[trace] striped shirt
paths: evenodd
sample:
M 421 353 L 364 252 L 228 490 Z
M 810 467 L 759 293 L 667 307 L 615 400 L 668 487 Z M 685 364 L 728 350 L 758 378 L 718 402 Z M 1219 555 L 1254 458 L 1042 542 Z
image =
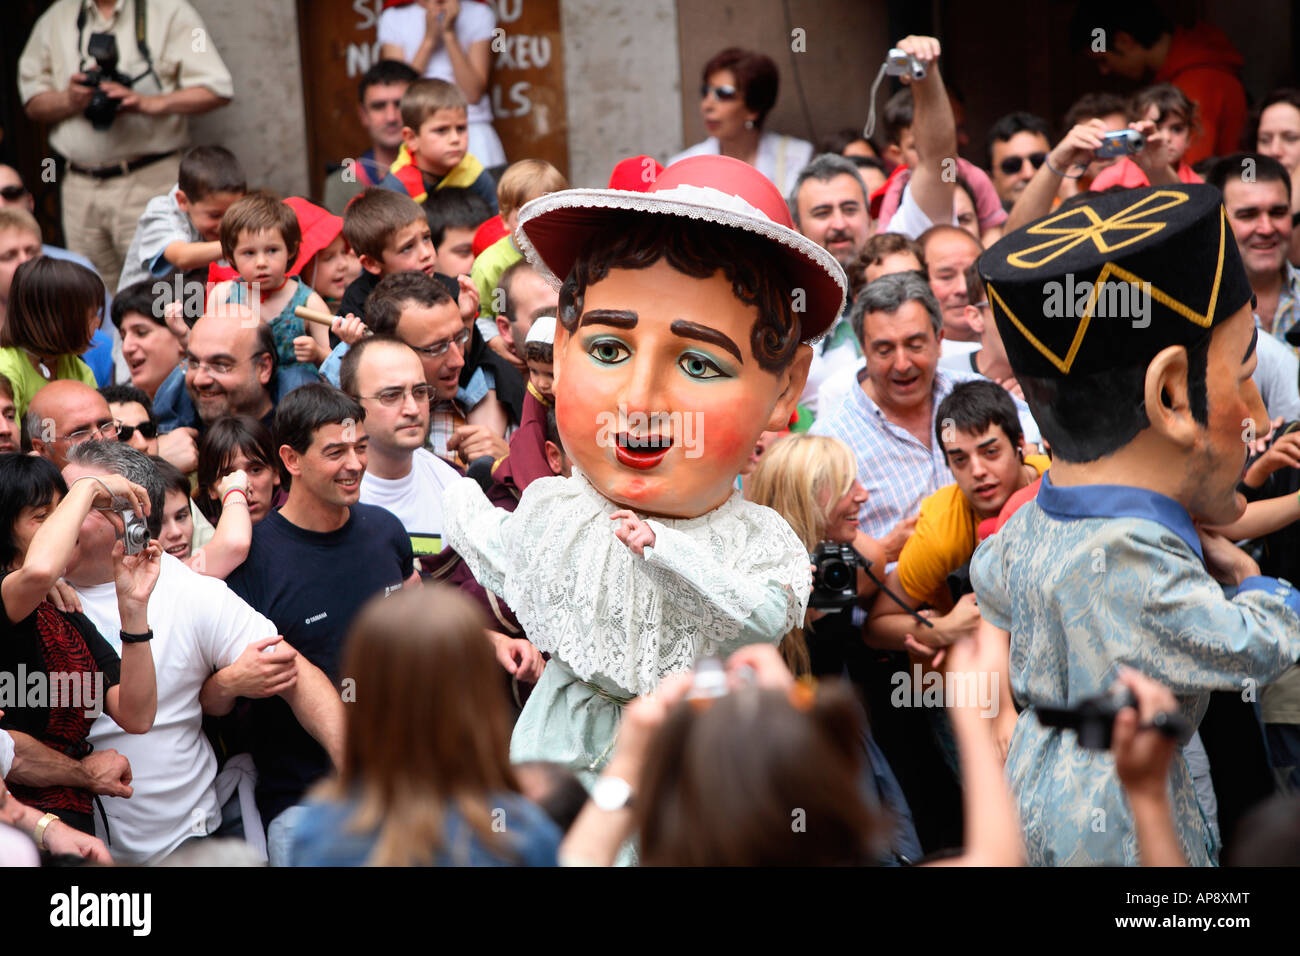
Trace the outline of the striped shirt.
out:
M 851 448 L 858 467 L 858 479 L 869 494 L 859 513 L 860 528 L 865 534 L 878 539 L 884 537 L 900 522 L 919 513 L 922 500 L 955 480 L 946 463 L 941 444 L 931 436 L 929 448 L 903 427 L 892 422 L 861 387 L 856 387 L 835 410 L 818 419 L 810 429 L 811 433 L 839 438 Z M 932 388 L 932 407 L 934 411 L 958 383 L 982 378 L 976 374 L 936 368 Z

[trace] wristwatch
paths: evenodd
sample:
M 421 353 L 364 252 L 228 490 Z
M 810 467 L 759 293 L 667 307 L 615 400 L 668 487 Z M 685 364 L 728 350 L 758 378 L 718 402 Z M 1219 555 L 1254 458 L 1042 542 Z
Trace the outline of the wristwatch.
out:
M 590 793 L 593 803 L 601 810 L 607 812 L 614 812 L 632 806 L 632 787 L 625 779 L 611 775 L 598 778 Z

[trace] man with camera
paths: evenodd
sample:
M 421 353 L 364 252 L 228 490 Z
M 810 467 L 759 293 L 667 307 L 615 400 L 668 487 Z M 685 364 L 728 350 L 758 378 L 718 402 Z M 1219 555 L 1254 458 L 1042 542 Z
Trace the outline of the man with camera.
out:
M 206 112 L 228 103 L 234 91 L 230 74 L 213 45 L 202 20 L 186 0 L 57 0 L 36 24 L 19 61 L 19 93 L 29 119 L 51 125 L 50 147 L 68 162 L 62 181 L 63 228 L 68 249 L 88 256 L 109 288 L 115 288 L 138 219 L 150 197 L 165 193 L 176 181 L 180 152 L 188 143 L 187 115 Z

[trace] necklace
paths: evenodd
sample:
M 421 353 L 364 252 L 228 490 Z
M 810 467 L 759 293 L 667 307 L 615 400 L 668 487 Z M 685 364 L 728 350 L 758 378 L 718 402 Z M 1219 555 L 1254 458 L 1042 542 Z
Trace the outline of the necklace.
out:
M 46 380 L 53 380 L 53 373 L 49 367 L 42 358 L 29 351 L 25 350 L 29 360 L 39 371 Z
M 258 288 L 259 292 L 260 302 L 265 303 L 267 299 L 273 296 L 283 289 L 289 280 L 287 275 L 278 286 L 273 289 L 263 291 L 260 286 Z

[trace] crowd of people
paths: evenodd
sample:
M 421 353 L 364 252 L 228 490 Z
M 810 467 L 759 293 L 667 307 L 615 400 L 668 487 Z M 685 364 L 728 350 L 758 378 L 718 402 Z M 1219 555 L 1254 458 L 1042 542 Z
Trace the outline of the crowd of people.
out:
M 188 145 L 184 120 L 235 95 L 219 51 L 176 46 L 202 23 L 185 0 L 57 0 L 35 26 L 19 66 L 21 100 L 66 162 L 59 188 L 67 250 L 45 245 L 31 194 L 14 168 L 0 165 L 0 854 L 6 864 L 526 865 L 1144 865 L 1300 863 L 1300 593 L 1300 389 L 1300 91 L 1278 87 L 1250 109 L 1232 44 L 1213 26 L 1174 27 L 1148 2 L 1084 4 L 1073 40 L 1099 70 L 1131 79 L 1133 95 L 1085 94 L 1060 123 L 1014 111 L 988 127 L 984 166 L 956 157 L 970 140 L 960 100 L 945 83 L 940 39 L 909 35 L 895 45 L 917 65 L 883 105 L 878 135 L 847 128 L 817 145 L 764 128 L 781 86 L 767 55 L 730 46 L 702 67 L 699 108 L 709 137 L 661 165 L 648 153 L 619 161 L 600 188 L 575 188 L 547 161 L 506 155 L 488 101 L 493 8 L 475 0 L 390 3 L 377 23 L 380 58 L 359 80 L 358 114 L 372 147 L 329 174 L 320 203 L 256 188 L 226 145 Z M 123 81 L 88 82 L 87 37 L 116 37 Z

